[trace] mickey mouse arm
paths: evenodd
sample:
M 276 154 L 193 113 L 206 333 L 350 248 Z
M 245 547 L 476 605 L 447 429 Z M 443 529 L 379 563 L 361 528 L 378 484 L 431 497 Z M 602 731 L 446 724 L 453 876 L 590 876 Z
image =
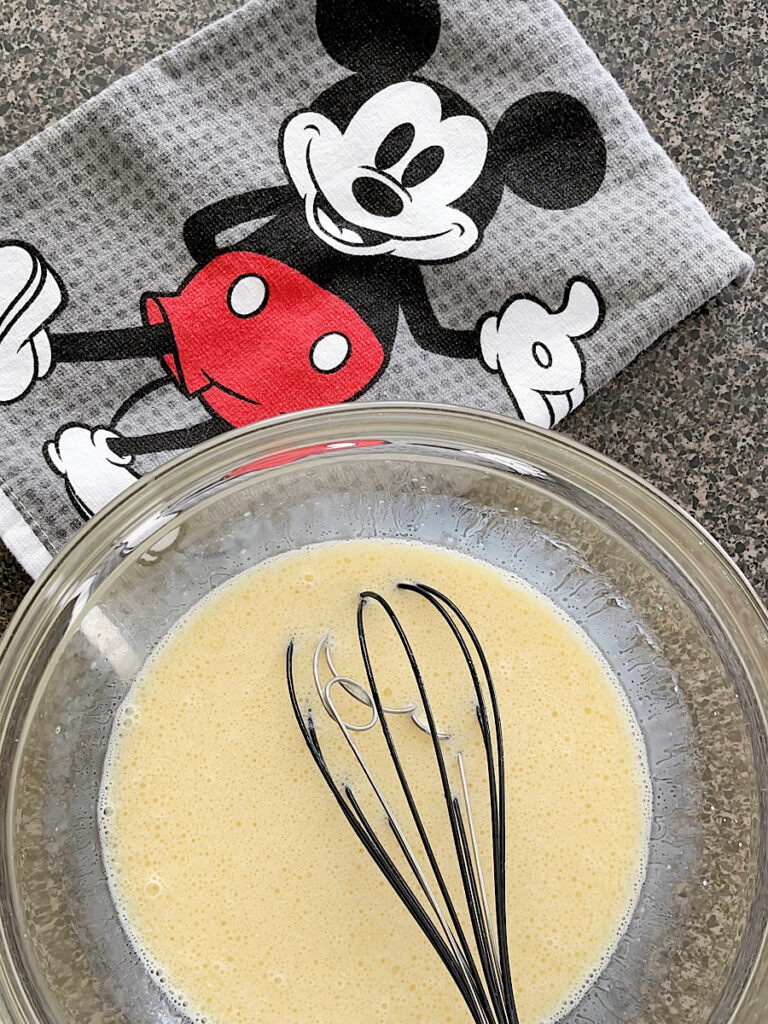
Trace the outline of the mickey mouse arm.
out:
M 430 299 L 425 286 L 420 268 L 412 265 L 403 276 L 400 300 L 406 320 L 416 343 L 424 350 L 455 358 L 480 358 L 479 336 L 476 330 L 455 329 L 444 327 L 437 318 L 432 308 Z
M 283 185 L 255 190 L 218 201 L 191 215 L 184 224 L 183 237 L 188 250 L 198 264 L 206 263 L 220 251 L 216 241 L 218 235 L 225 230 L 247 222 L 271 216 L 294 197 L 295 193 L 291 186 Z

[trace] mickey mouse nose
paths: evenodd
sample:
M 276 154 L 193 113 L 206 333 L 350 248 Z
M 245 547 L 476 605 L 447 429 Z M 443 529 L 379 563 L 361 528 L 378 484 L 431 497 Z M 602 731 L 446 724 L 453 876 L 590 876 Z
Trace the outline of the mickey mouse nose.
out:
M 366 176 L 354 179 L 352 190 L 354 197 L 360 206 L 367 212 L 376 216 L 387 217 L 396 216 L 402 212 L 404 203 L 400 197 L 393 189 L 380 179 Z

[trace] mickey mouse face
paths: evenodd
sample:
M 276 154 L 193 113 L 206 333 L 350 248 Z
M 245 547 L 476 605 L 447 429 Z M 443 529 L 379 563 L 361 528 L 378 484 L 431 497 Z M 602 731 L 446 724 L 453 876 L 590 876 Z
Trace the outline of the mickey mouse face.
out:
M 345 253 L 360 255 L 391 254 L 419 261 L 448 260 L 469 251 L 478 240 L 478 228 L 472 216 L 453 205 L 481 178 L 488 153 L 488 132 L 480 119 L 469 115 L 444 116 L 441 100 L 436 91 L 426 82 L 402 81 L 387 86 L 365 100 L 343 130 L 320 111 L 295 113 L 284 126 L 282 140 L 283 160 L 291 180 L 304 201 L 307 220 L 313 231 L 330 246 Z
M 565 211 L 588 201 L 599 189 L 606 171 L 606 147 L 599 127 L 581 100 L 560 92 L 535 92 L 512 102 L 490 133 L 480 114 L 468 101 L 447 87 L 417 74 L 437 48 L 441 23 L 439 0 L 316 0 L 316 23 L 319 39 L 332 59 L 353 73 L 316 96 L 311 109 L 293 114 L 282 124 L 281 155 L 286 172 L 301 197 L 310 229 L 329 246 L 347 255 L 392 255 L 420 262 L 453 260 L 474 248 L 496 212 L 505 187 L 525 201 L 544 209 Z

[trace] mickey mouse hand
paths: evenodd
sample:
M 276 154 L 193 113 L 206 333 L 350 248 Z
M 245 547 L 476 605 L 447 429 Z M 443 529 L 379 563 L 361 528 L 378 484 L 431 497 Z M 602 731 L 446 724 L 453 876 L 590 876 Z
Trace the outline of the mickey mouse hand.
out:
M 574 340 L 593 332 L 603 319 L 603 306 L 600 294 L 591 282 L 577 277 L 567 284 L 563 305 L 553 313 L 542 303 L 531 297 L 514 297 L 498 316 L 488 315 L 480 324 L 480 339 L 482 359 L 491 371 L 500 373 L 523 419 L 543 427 L 551 427 L 585 399 L 583 357 Z
M 51 350 L 45 326 L 63 303 L 63 290 L 55 275 L 34 248 L 18 241 L 0 244 L 0 403 L 11 402 L 23 396 L 36 379 L 45 375 L 51 367 Z

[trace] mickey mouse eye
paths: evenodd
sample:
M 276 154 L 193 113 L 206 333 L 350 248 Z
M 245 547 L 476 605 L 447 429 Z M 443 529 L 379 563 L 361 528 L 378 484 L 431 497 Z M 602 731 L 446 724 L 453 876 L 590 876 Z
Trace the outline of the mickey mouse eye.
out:
M 534 359 L 542 369 L 547 369 L 551 367 L 553 363 L 553 357 L 549 347 L 542 342 L 536 341 L 532 347 L 532 354 Z
M 310 361 L 314 368 L 321 373 L 331 373 L 340 369 L 348 360 L 351 353 L 351 347 L 348 337 L 338 332 L 331 332 L 320 337 L 313 344 L 309 355 Z
M 374 161 L 375 167 L 379 170 L 385 170 L 395 165 L 404 157 L 412 145 L 415 135 L 415 126 L 410 123 L 402 123 L 390 131 L 379 146 L 376 153 Z
M 228 304 L 231 310 L 237 317 L 246 318 L 256 315 L 265 305 L 268 295 L 267 285 L 263 278 L 255 274 L 243 275 L 236 279 L 230 288 L 228 295 Z
M 434 145 L 428 147 L 415 155 L 406 167 L 402 177 L 402 183 L 405 188 L 411 188 L 421 183 L 435 173 L 442 163 L 445 155 L 442 146 Z

